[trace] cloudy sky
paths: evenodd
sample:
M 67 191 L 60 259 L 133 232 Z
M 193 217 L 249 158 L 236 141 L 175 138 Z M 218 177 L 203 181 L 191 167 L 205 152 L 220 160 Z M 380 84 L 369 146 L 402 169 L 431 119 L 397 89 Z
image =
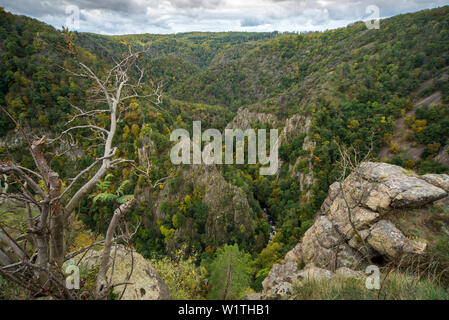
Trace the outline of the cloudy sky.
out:
M 0 6 L 13 13 L 31 16 L 59 28 L 63 25 L 81 31 L 109 34 L 153 33 L 170 33 L 196 31 L 299 31 L 322 30 L 344 26 L 353 22 L 378 17 L 387 17 L 398 14 L 447 5 L 449 0 L 324 0 L 91 0 L 0 0 Z

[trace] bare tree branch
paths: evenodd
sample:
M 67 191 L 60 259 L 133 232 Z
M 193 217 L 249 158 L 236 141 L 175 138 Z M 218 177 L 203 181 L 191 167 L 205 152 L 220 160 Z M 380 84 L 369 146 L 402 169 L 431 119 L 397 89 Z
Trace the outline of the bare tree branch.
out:
M 109 290 L 107 278 L 107 273 L 109 266 L 111 248 L 113 243 L 113 236 L 117 227 L 120 218 L 128 212 L 132 207 L 135 203 L 137 201 L 133 198 L 116 209 L 107 230 L 100 266 L 100 268 L 97 279 L 97 297 L 101 298 L 105 297 Z
M 2 189 L 0 196 L 19 201 L 26 204 L 28 227 L 17 242 L 7 234 L 5 230 L 0 231 L 0 240 L 11 248 L 17 257 L 11 255 L 2 248 L 0 252 L 0 272 L 6 278 L 31 291 L 34 296 L 49 295 L 59 299 L 78 298 L 68 291 L 63 282 L 64 276 L 60 270 L 65 260 L 85 252 L 97 245 L 104 244 L 99 275 L 97 279 L 97 293 L 99 297 L 104 297 L 111 287 L 124 284 L 126 289 L 132 270 L 123 283 L 113 284 L 107 277 L 107 272 L 110 265 L 110 254 L 112 245 L 121 239 L 132 249 L 130 240 L 133 234 L 129 233 L 127 225 L 121 235 L 115 236 L 121 219 L 132 207 L 136 200 L 131 200 L 117 208 L 109 225 L 104 241 L 97 242 L 68 255 L 65 248 L 66 237 L 63 229 L 69 225 L 70 217 L 83 199 L 107 173 L 113 167 L 127 163 L 134 164 L 132 160 L 120 158 L 114 159 L 118 148 L 113 145 L 121 112 L 127 111 L 126 100 L 137 98 L 155 98 L 155 105 L 161 104 L 162 98 L 162 83 L 158 84 L 156 88 L 151 88 L 152 92 L 140 92 L 144 87 L 143 82 L 145 70 L 135 64 L 145 51 L 134 53 L 128 45 L 128 53 L 106 72 L 106 77 L 99 77 L 89 66 L 79 61 L 75 64 L 81 71 L 76 72 L 63 67 L 70 75 L 77 76 L 93 83 L 91 90 L 96 106 L 89 102 L 88 107 L 83 108 L 70 104 L 76 111 L 70 117 L 67 123 L 69 127 L 58 134 L 52 139 L 48 139 L 44 136 L 31 142 L 25 132 L 15 119 L 0 105 L 0 109 L 13 121 L 25 140 L 32 155 L 36 170 L 17 165 L 9 154 L 10 162 L 0 161 L 0 171 L 11 186 L 10 190 Z M 52 160 L 62 155 L 78 144 L 71 132 L 86 129 L 94 132 L 96 137 L 84 137 L 88 141 L 96 141 L 100 139 L 105 142 L 90 147 L 104 146 L 103 154 L 94 160 L 92 164 L 78 172 L 67 187 L 63 189 L 63 182 L 56 171 L 52 170 Z M 69 149 L 62 152 L 58 151 L 51 160 L 46 158 L 47 152 L 46 147 L 53 144 L 59 147 L 69 145 Z M 95 171 L 92 176 L 74 191 L 75 186 L 91 171 Z M 98 123 L 100 113 L 106 115 L 110 123 L 106 125 Z M 71 36 L 67 35 L 66 40 L 70 52 L 74 54 Z M 138 78 L 133 80 L 130 76 L 132 67 L 138 71 Z M 40 213 L 33 218 L 31 210 L 33 204 Z M 167 177 L 157 181 L 153 187 L 169 178 Z M 27 257 L 27 252 L 35 252 L 31 257 Z M 32 244 L 31 251 L 27 245 Z

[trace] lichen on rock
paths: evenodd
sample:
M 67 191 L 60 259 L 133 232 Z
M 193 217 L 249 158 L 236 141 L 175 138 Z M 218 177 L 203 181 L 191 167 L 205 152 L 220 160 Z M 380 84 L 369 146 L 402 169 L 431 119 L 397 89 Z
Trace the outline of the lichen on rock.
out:
M 418 239 L 408 239 L 401 230 L 401 226 L 391 222 L 397 212 L 439 203 L 445 203 L 443 199 L 449 199 L 449 175 L 428 174 L 421 176 L 397 166 L 384 163 L 364 162 L 341 183 L 337 182 L 330 186 L 328 196 L 317 213 L 314 224 L 307 231 L 301 241 L 287 254 L 282 262 L 273 266 L 264 282 L 262 295 L 264 299 L 279 298 L 282 292 L 288 295 L 288 290 L 279 290 L 279 284 L 285 289 L 288 283 L 298 282 L 306 276 L 333 279 L 334 275 L 352 278 L 364 278 L 363 272 L 356 270 L 368 265 L 371 258 L 381 257 L 380 261 L 392 261 L 401 257 L 411 258 L 425 254 L 427 247 L 427 243 Z M 303 270 L 298 270 L 298 266 L 305 266 Z
M 148 260 L 138 253 L 127 250 L 124 246 L 120 245 L 111 250 L 111 262 L 114 261 L 113 266 L 111 265 L 108 271 L 107 275 L 112 284 L 122 284 L 113 288 L 114 293 L 119 297 L 123 294 L 121 300 L 170 300 L 172 297 L 169 289 L 157 272 Z M 82 253 L 74 258 L 73 262 L 86 270 L 90 270 L 100 265 L 102 251 L 89 250 L 87 254 Z M 132 274 L 128 279 L 130 273 Z

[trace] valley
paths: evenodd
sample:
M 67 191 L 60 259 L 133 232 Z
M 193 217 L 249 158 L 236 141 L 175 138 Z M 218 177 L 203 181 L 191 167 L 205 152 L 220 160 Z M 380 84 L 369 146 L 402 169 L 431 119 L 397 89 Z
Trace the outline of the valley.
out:
M 121 294 L 132 299 L 147 297 L 154 299 L 288 299 L 329 298 L 325 293 L 316 297 L 308 291 L 324 284 L 305 282 L 309 274 L 319 274 L 318 279 L 333 279 L 347 268 L 363 273 L 370 257 L 381 260 L 386 271 L 395 258 L 401 245 L 390 239 L 385 230 L 393 230 L 405 242 L 427 243 L 423 259 L 439 259 L 437 270 L 442 274 L 438 283 L 424 278 L 419 294 L 408 298 L 426 299 L 426 287 L 435 291 L 437 298 L 448 299 L 447 288 L 449 209 L 447 205 L 449 173 L 449 6 L 386 18 L 379 30 L 368 30 L 363 22 L 324 32 L 289 33 L 269 32 L 196 32 L 165 35 L 142 34 L 113 36 L 56 29 L 40 21 L 0 10 L 0 104 L 7 112 L 0 111 L 0 219 L 3 233 L 9 234 L 33 256 L 32 237 L 28 222 L 41 216 L 36 210 L 44 199 L 27 179 L 24 187 L 15 179 L 25 170 L 47 194 L 59 188 L 58 206 L 71 209 L 64 226 L 64 251 L 72 260 L 81 258 L 77 252 L 90 245 L 87 263 L 81 273 L 86 299 L 94 298 L 96 269 L 88 269 L 98 264 L 111 222 L 125 203 L 133 204 L 120 215 L 122 235 L 113 232 L 111 239 L 132 233 L 132 238 L 108 249 L 120 256 L 119 272 L 125 279 L 130 263 L 122 252 L 138 253 L 136 277 L 146 284 Z M 273 174 L 261 174 L 261 162 L 237 164 L 174 163 L 170 160 L 171 132 L 181 128 L 194 137 L 193 122 L 201 121 L 201 130 L 252 129 L 279 130 L 279 165 Z M 369 231 L 364 240 L 352 232 L 344 204 L 335 181 L 345 182 L 352 193 L 355 186 L 373 184 L 377 192 L 368 203 L 355 205 L 357 229 Z M 115 113 L 104 113 L 115 88 L 114 72 L 137 82 L 141 94 L 125 97 Z M 43 157 L 61 182 L 55 187 L 40 172 L 33 149 L 38 147 Z M 73 207 L 63 196 L 77 196 L 76 191 L 95 177 L 105 160 L 112 162 Z M 16 298 L 17 284 L 0 273 L 0 299 Z M 0 266 L 17 258 L 4 241 L 0 242 Z M 341 150 L 350 153 L 348 162 L 361 165 L 363 181 L 351 181 L 359 167 L 345 168 Z M 410 284 L 408 272 L 419 272 L 398 267 L 394 274 L 405 287 Z M 128 56 L 138 68 L 121 69 L 120 60 Z M 328 243 L 339 248 L 343 258 L 334 257 Z M 356 283 L 353 292 L 374 298 Z M 87 69 L 102 80 L 100 90 Z M 24 205 L 19 190 L 32 198 Z M 13 163 L 19 166 L 12 176 L 7 170 Z M 121 292 L 113 289 L 108 297 L 119 298 Z M 402 218 L 410 209 L 413 219 Z M 67 135 L 65 130 L 72 125 L 77 127 Z M 385 240 L 392 248 L 380 246 Z M 344 292 L 345 299 L 354 297 Z

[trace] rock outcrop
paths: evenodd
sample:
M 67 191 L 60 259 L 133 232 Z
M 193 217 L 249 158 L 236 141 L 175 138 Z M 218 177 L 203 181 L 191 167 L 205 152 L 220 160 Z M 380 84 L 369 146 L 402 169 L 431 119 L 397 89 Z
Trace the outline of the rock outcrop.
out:
M 286 143 L 290 143 L 292 138 L 301 134 L 306 134 L 300 149 L 306 151 L 304 155 L 297 157 L 294 164 L 290 164 L 288 172 L 289 176 L 296 177 L 301 191 L 305 191 L 308 199 L 311 194 L 310 189 L 316 182 L 313 173 L 313 154 L 316 144 L 309 135 L 310 128 L 312 124 L 312 117 L 301 115 L 295 115 L 285 121 L 284 127 L 279 136 L 279 145 Z M 283 163 L 281 159 L 279 167 L 280 169 Z M 297 168 L 301 167 L 301 169 Z
M 442 149 L 434 159 L 443 165 L 449 166 L 449 144 L 448 144 L 442 148 Z
M 155 143 L 150 138 L 151 131 L 146 135 L 142 135 L 138 140 L 138 147 L 137 151 L 138 153 L 139 165 L 147 169 L 149 168 L 156 167 L 151 163 L 150 158 L 153 152 L 155 152 L 156 148 Z
M 114 293 L 120 296 L 125 288 L 122 300 L 170 300 L 172 297 L 169 289 L 152 265 L 141 254 L 134 252 L 132 254 L 122 246 L 118 246 L 117 250 L 111 250 L 111 261 L 115 256 L 115 261 L 113 269 L 112 279 L 112 283 L 117 283 L 130 282 L 126 286 L 122 285 L 114 287 Z M 82 258 L 80 267 L 89 270 L 100 264 L 100 259 L 102 251 L 89 251 L 87 255 L 81 254 L 66 264 L 71 264 L 74 262 L 78 265 L 78 260 Z M 128 273 L 133 270 L 130 278 L 126 282 Z M 107 273 L 110 278 L 112 271 L 112 266 Z
M 290 135 L 296 135 L 300 133 L 308 133 L 310 128 L 312 124 L 312 118 L 307 116 L 299 115 L 295 115 L 290 118 L 288 118 L 285 122 L 284 127 L 279 136 L 281 143 L 286 140 L 288 140 Z M 310 149 L 306 149 L 304 150 L 308 150 Z
M 240 108 L 237 113 L 233 120 L 227 125 L 227 129 L 238 129 L 245 130 L 253 128 L 253 125 L 259 123 L 268 123 L 274 127 L 277 125 L 278 121 L 277 117 L 273 114 L 253 112 L 246 108 Z
M 448 199 L 449 187 L 449 175 L 441 174 L 430 174 L 419 176 L 398 166 L 382 163 L 365 162 L 361 164 L 357 170 L 347 177 L 343 183 L 337 182 L 330 186 L 328 196 L 317 213 L 314 224 L 305 234 L 302 240 L 287 254 L 282 262 L 273 266 L 268 276 L 264 281 L 262 299 L 278 298 L 287 295 L 293 283 L 308 276 L 331 279 L 334 275 L 361 279 L 365 274 L 356 270 L 368 264 L 368 260 L 376 258 L 381 261 L 389 261 L 399 258 L 406 258 L 421 255 L 426 251 L 427 242 L 408 239 L 394 223 L 390 221 L 397 212 L 424 206 L 435 203 L 441 199 Z M 301 271 L 297 266 L 305 266 Z
M 312 166 L 313 153 L 316 143 L 310 138 L 309 133 L 312 122 L 312 117 L 301 115 L 294 115 L 286 120 L 282 123 L 276 116 L 272 114 L 253 112 L 246 108 L 240 108 L 232 121 L 227 125 L 227 129 L 238 129 L 245 130 L 250 129 L 257 124 L 267 124 L 274 128 L 283 125 L 283 129 L 279 132 L 278 143 L 279 146 L 286 143 L 291 143 L 291 139 L 301 134 L 307 134 L 300 149 L 308 152 L 297 158 L 294 164 L 290 164 L 288 171 L 289 176 L 296 177 L 301 191 L 306 191 L 308 197 L 311 195 L 310 188 L 316 181 L 313 175 L 313 164 Z M 283 162 L 280 160 L 277 174 L 279 175 Z M 301 161 L 302 170 L 297 170 Z
M 179 182 L 176 186 L 168 184 L 165 189 L 161 191 L 154 206 L 155 210 L 155 217 L 163 221 L 168 218 L 167 213 L 163 209 L 164 203 L 172 203 L 175 201 L 181 202 L 184 198 L 192 190 L 201 190 L 202 200 L 208 209 L 204 230 L 206 243 L 213 245 L 219 245 L 227 242 L 239 232 L 247 239 L 253 238 L 255 230 L 253 224 L 255 213 L 251 209 L 246 195 L 242 188 L 237 187 L 226 181 L 215 165 L 192 165 L 185 169 L 180 170 Z M 194 221 L 190 218 L 186 218 L 185 224 L 176 230 L 173 238 L 167 243 L 168 249 L 176 249 L 182 247 L 186 239 L 193 238 L 198 231 L 193 225 Z

